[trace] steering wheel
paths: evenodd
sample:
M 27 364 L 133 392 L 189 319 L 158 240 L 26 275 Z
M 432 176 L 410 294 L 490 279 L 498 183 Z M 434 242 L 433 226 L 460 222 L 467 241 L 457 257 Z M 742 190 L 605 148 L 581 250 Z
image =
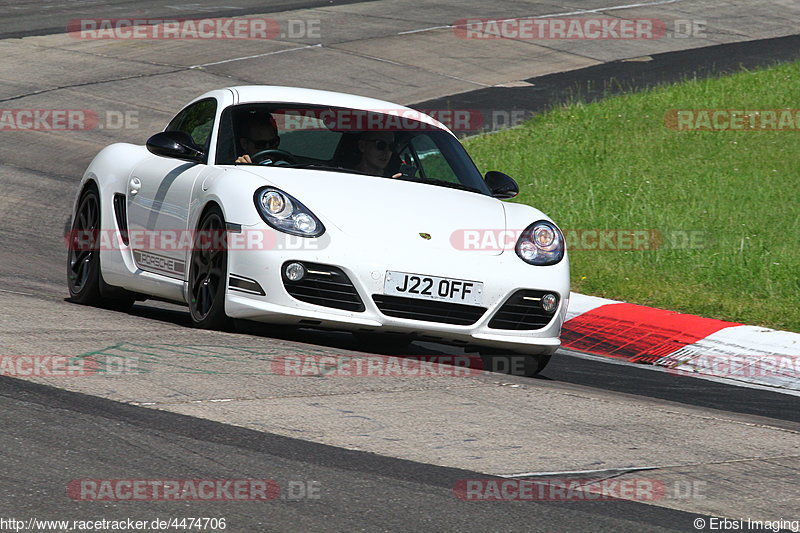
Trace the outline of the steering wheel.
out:
M 287 164 L 297 164 L 297 161 L 293 155 L 285 150 L 275 149 L 267 149 L 254 154 L 251 158 L 254 164 L 267 165 L 274 165 L 281 166 L 280 163 Z
M 403 160 L 401 160 L 401 163 L 397 171 L 402 177 L 407 178 L 416 178 L 416 174 L 418 170 L 418 167 L 412 163 L 407 163 Z

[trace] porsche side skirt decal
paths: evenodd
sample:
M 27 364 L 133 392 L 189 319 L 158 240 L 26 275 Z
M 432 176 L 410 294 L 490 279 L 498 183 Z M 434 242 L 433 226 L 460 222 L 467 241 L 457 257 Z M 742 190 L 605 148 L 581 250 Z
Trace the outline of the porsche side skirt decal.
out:
M 133 256 L 137 266 L 143 270 L 168 275 L 175 277 L 183 278 L 185 271 L 185 262 L 177 259 L 138 250 L 133 250 Z

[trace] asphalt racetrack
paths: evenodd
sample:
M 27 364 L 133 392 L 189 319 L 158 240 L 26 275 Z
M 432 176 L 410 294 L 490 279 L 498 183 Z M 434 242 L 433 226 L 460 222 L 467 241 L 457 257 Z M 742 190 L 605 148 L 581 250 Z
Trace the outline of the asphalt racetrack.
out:
M 795 2 L 678 0 L 635 3 L 555 0 L 530 2 L 309 1 L 181 3 L 31 0 L 0 4 L 0 109 L 90 109 L 98 116 L 98 127 L 73 131 L 0 131 L 0 343 L 2 356 L 95 354 L 132 361 L 136 372 L 75 378 L 0 378 L 0 418 L 3 422 L 0 497 L 0 519 L 87 520 L 225 517 L 228 531 L 709 531 L 713 520 L 799 520 L 800 417 L 796 395 L 717 380 L 709 381 L 560 350 L 543 374 L 534 379 L 489 372 L 467 377 L 303 378 L 276 375 L 269 370 L 274 359 L 291 354 L 329 354 L 361 358 L 392 352 L 366 350 L 350 334 L 244 324 L 234 333 L 192 329 L 186 308 L 149 300 L 124 313 L 79 306 L 66 300 L 64 229 L 82 172 L 100 148 L 117 141 L 143 143 L 192 98 L 213 88 L 252 83 L 313 87 L 377 97 L 410 105 L 536 112 L 573 90 L 590 100 L 610 76 L 628 81 L 627 90 L 699 71 L 706 75 L 796 58 L 799 9 Z M 471 41 L 454 38 L 452 23 L 465 17 L 530 17 L 547 15 L 657 18 L 706 21 L 704 34 L 656 41 Z M 319 29 L 265 41 L 80 40 L 66 34 L 70 21 L 83 18 L 256 16 L 271 17 L 281 25 Z M 271 501 L 82 501 L 67 490 L 76 479 L 270 479 L 282 489 Z M 627 500 L 463 501 L 457 489 L 465 480 L 643 480 L 664 489 L 655 497 Z M 456 348 L 417 341 L 405 355 L 461 354 Z

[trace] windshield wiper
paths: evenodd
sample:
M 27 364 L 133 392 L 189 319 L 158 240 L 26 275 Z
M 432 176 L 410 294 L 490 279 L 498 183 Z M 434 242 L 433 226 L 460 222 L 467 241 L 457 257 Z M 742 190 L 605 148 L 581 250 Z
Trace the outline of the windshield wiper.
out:
M 294 165 L 288 165 L 284 168 L 312 169 L 316 169 L 326 171 L 361 174 L 364 175 L 372 175 L 358 170 L 338 166 L 334 166 L 313 164 L 296 164 Z
M 476 188 L 464 185 L 460 183 L 445 180 L 430 178 L 417 178 L 401 176 L 398 179 L 406 181 L 426 183 L 434 185 L 457 189 L 484 194 L 484 192 Z
M 481 194 L 485 194 L 485 192 L 479 189 L 461 184 L 461 183 L 438 179 L 402 176 L 396 179 L 405 181 L 426 183 L 428 184 L 473 192 Z M 335 172 L 350 173 L 378 177 L 372 174 L 354 169 L 336 166 L 313 164 L 293 164 L 291 165 L 281 165 L 282 168 L 311 169 Z

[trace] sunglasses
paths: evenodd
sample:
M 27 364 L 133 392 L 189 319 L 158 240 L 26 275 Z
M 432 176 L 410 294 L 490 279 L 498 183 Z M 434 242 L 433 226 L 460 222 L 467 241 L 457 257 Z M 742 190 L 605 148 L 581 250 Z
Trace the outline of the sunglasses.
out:
M 251 139 L 250 141 L 253 145 L 255 149 L 259 151 L 267 149 L 273 149 L 278 147 L 280 142 L 280 137 L 276 137 L 268 140 L 259 140 Z
M 375 143 L 376 150 L 383 151 L 395 151 L 396 143 L 392 142 L 388 142 L 384 140 L 378 139 L 371 140 L 363 140 L 366 142 Z

